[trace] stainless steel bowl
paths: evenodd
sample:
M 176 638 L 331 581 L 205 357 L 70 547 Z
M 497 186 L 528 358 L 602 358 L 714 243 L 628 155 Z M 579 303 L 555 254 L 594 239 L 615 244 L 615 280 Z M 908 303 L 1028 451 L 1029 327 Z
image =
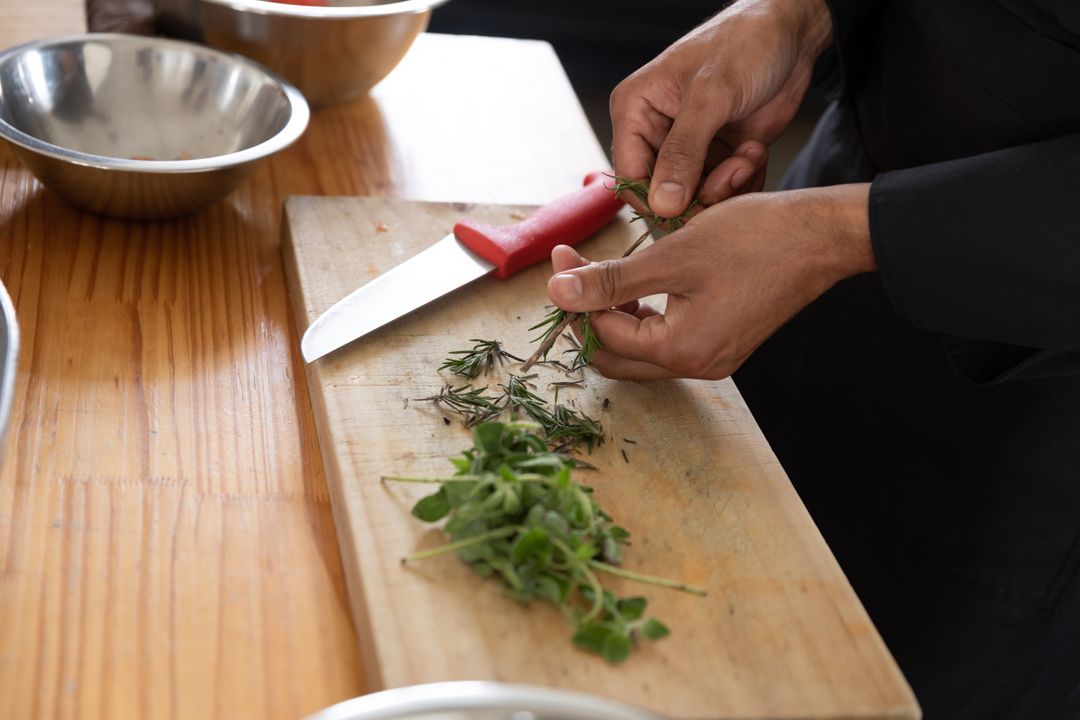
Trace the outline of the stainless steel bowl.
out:
M 249 60 L 189 42 L 115 34 L 89 34 L 34 42 L 0 52 L 0 136 L 12 143 L 18 156 L 45 185 L 81 208 L 125 218 L 163 218 L 187 213 L 223 198 L 254 170 L 256 162 L 288 146 L 302 134 L 309 120 L 309 107 L 296 89 Z
M 204 42 L 214 47 L 240 53 L 258 61 L 296 85 L 312 105 L 323 106 L 341 102 L 365 93 L 388 74 L 404 56 L 418 34 L 427 27 L 432 9 L 448 0 L 331 0 L 332 7 L 312 7 L 265 0 L 155 0 L 155 20 L 157 27 L 168 34 Z
M 310 716 L 307 720 L 662 720 L 659 716 L 625 705 L 583 693 L 523 685 L 492 682 L 462 681 L 416 685 L 378 692 L 343 702 Z

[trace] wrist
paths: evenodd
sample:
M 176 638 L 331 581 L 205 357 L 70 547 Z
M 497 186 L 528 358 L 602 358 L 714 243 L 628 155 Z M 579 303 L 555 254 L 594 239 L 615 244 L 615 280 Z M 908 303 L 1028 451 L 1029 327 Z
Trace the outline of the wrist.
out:
M 812 227 L 813 246 L 812 251 L 829 285 L 852 276 L 877 270 L 870 237 L 868 210 L 870 183 L 857 183 L 796 191 L 807 205 L 807 218 L 812 220 L 808 227 Z
M 841 277 L 876 271 L 877 267 L 872 248 L 869 223 L 869 201 L 870 183 L 857 183 L 829 187 L 823 189 L 832 212 L 831 224 L 834 230 L 834 248 Z
M 772 0 L 778 10 L 789 19 L 794 35 L 797 39 L 801 56 L 812 66 L 833 42 L 833 29 L 831 13 L 824 0 Z

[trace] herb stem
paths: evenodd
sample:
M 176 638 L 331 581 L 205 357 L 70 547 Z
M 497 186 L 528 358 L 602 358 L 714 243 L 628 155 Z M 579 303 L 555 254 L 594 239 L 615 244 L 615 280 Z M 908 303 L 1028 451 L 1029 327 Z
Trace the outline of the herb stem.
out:
M 582 622 L 589 622 L 603 611 L 603 588 L 597 577 L 589 568 L 591 562 L 582 562 L 574 551 L 564 542 L 558 538 L 552 537 L 550 542 L 565 555 L 570 567 L 580 571 L 593 593 L 593 604 L 589 611 L 584 617 Z
M 589 566 L 597 570 L 619 577 L 637 582 L 678 590 L 700 596 L 706 596 L 706 591 L 702 588 L 685 583 L 660 577 L 642 574 L 630 571 L 595 560 L 588 560 Z
M 521 371 L 526 372 L 548 354 L 554 344 L 564 331 L 581 317 L 583 313 L 568 312 L 560 323 L 550 330 L 542 343 L 523 365 Z M 650 235 L 663 220 L 655 215 L 649 222 L 646 229 L 626 250 L 621 257 L 625 258 L 635 251 Z
M 464 548 L 490 540 L 504 538 L 523 530 L 519 525 L 501 527 L 457 541 L 426 550 L 416 552 L 402 558 L 402 564 L 418 561 L 457 551 Z
M 656 219 L 649 223 L 647 228 L 626 250 L 621 257 L 624 258 L 628 256 L 636 250 L 653 231 L 659 224 L 660 220 Z
M 546 338 L 534 353 L 524 364 L 521 369 L 522 372 L 526 372 L 545 356 L 561 335 L 563 331 L 580 317 L 581 313 L 567 313 L 562 321 L 554 328 L 549 332 Z

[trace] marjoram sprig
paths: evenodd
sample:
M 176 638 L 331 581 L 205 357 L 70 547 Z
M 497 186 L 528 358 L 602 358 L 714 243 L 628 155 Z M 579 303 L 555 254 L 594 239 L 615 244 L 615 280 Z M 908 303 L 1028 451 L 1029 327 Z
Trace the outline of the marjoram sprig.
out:
M 473 429 L 473 446 L 451 461 L 455 474 L 444 478 L 384 477 L 384 481 L 439 485 L 437 490 L 416 503 L 411 513 L 428 523 L 446 520 L 444 529 L 452 542 L 403 557 L 403 564 L 454 552 L 483 577 L 499 577 L 507 594 L 521 601 L 545 600 L 557 606 L 574 628 L 573 641 L 579 648 L 600 654 L 613 664 L 625 661 L 640 638 L 656 640 L 670 633 L 666 625 L 644 613 L 648 603 L 644 597 L 618 597 L 604 587 L 601 578 L 606 575 L 703 595 L 705 590 L 683 583 L 628 571 L 619 567 L 629 536 L 594 500 L 592 489 L 573 480 L 574 461 L 550 451 L 537 423 L 522 421 L 481 423 Z

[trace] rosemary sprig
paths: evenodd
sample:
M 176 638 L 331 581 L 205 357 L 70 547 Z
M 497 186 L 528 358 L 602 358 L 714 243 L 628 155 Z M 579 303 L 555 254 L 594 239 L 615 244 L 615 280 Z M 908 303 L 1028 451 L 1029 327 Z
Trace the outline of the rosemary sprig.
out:
M 618 566 L 630 536 L 593 499 L 592 489 L 573 480 L 574 461 L 548 450 L 539 425 L 529 422 L 487 422 L 473 428 L 473 447 L 451 461 L 457 472 L 449 478 L 385 477 L 384 481 L 427 482 L 439 485 L 438 490 L 417 502 L 411 513 L 427 523 L 447 519 L 444 528 L 451 542 L 439 547 L 422 550 L 404 558 L 403 562 L 414 562 L 453 552 L 483 577 L 499 577 L 507 594 L 521 601 L 545 600 L 559 607 L 574 627 L 573 644 L 601 655 L 612 663 L 623 662 L 641 639 L 656 640 L 669 634 L 668 628 L 654 618 L 644 616 L 648 601 L 642 597 L 618 597 L 602 586 L 602 576 L 615 575 L 627 580 L 704 595 L 704 590 L 684 583 L 624 570 Z
M 684 226 L 694 215 L 693 209 L 699 204 L 695 198 L 681 214 L 673 217 L 662 217 L 652 212 L 649 208 L 648 202 L 649 184 L 640 180 L 633 180 L 613 175 L 608 175 L 614 182 L 613 191 L 617 195 L 624 191 L 628 191 L 635 195 L 647 209 L 644 213 L 634 209 L 631 223 L 640 220 L 650 226 L 650 231 L 656 227 L 661 227 L 668 232 L 672 232 Z
M 532 342 L 541 342 L 540 346 L 524 364 L 522 370 L 526 372 L 539 361 L 545 358 L 557 339 L 567 327 L 580 320 L 583 342 L 572 366 L 575 369 L 590 365 L 593 353 L 602 346 L 588 321 L 588 313 L 572 313 L 557 308 L 549 313 L 542 321 L 530 329 L 547 328 Z M 670 233 L 684 226 L 695 214 L 692 210 L 699 204 L 695 198 L 681 215 L 673 217 L 662 217 L 648 209 L 648 183 L 610 175 L 614 182 L 612 191 L 617 194 L 629 190 L 647 207 L 645 212 L 634 210 L 632 222 L 640 220 L 646 224 L 646 229 L 626 250 L 620 257 L 624 258 L 632 253 L 659 227 Z
M 591 325 L 588 312 L 581 315 L 580 326 L 582 337 L 581 343 L 572 333 L 563 333 L 572 347 L 573 359 L 570 368 L 570 372 L 582 369 L 591 364 L 593 354 L 601 348 L 601 344 Z
M 574 344 L 576 352 L 566 372 L 573 372 L 589 365 L 596 350 L 600 349 L 601 345 L 590 322 L 588 313 L 571 313 L 559 308 L 553 308 L 541 322 L 529 329 L 545 328 L 543 332 L 532 341 L 541 343 L 540 347 L 522 366 L 522 371 L 527 371 L 539 362 L 546 360 L 548 354 L 559 336 L 564 335 L 570 339 L 574 336 L 563 332 L 574 322 L 579 320 L 584 343 L 578 343 L 575 337 L 571 342 Z
M 553 424 L 554 420 L 553 416 L 547 408 L 547 402 L 531 390 L 527 385 L 524 376 L 510 375 L 506 383 L 503 387 L 512 419 L 517 419 L 518 413 L 523 413 L 545 430 Z
M 457 387 L 447 384 L 436 395 L 418 399 L 422 401 L 431 401 L 444 406 L 463 417 L 467 428 L 498 416 L 503 410 L 505 406 L 505 398 L 500 396 L 487 395 L 488 389 L 483 387 L 475 388 L 470 385 L 464 385 Z
M 494 368 L 497 361 L 500 365 L 505 363 L 506 358 L 522 362 L 521 358 L 515 356 L 503 349 L 497 340 L 485 340 L 473 338 L 469 341 L 475 343 L 471 349 L 450 351 L 438 371 L 448 370 L 452 373 L 463 376 L 469 379 L 474 379 L 485 370 L 490 374 Z

